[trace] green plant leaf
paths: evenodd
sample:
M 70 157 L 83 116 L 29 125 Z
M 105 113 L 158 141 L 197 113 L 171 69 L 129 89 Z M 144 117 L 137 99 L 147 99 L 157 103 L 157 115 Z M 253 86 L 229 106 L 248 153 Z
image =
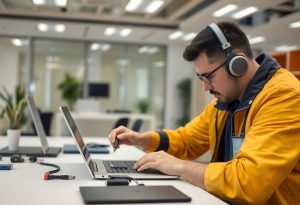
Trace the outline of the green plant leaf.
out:
M 66 73 L 64 77 L 64 79 L 57 87 L 62 93 L 62 98 L 67 101 L 69 107 L 72 109 L 73 106 L 77 100 L 80 96 L 81 89 L 81 85 L 79 81 L 68 73 Z
M 21 85 L 17 85 L 15 89 L 15 101 L 17 106 L 21 100 L 24 99 L 25 93 L 25 92 Z
M 3 110 L 1 112 L 1 116 L 3 117 L 5 113 L 7 117 L 9 122 L 9 128 L 12 129 L 17 129 L 21 128 L 21 126 L 25 124 L 27 120 L 25 115 L 24 112 L 26 105 L 25 96 L 25 92 L 21 85 L 18 85 L 15 89 L 14 97 L 15 101 L 13 101 L 13 95 L 10 94 L 5 87 L 2 87 L 2 89 L 0 92 L 0 98 L 5 102 L 5 106 Z
M 9 93 L 5 87 L 2 87 L 2 91 L 0 93 L 0 98 L 5 101 L 5 103 L 10 105 L 11 107 L 13 106 L 12 97 Z
M 23 113 L 25 108 L 27 104 L 24 98 L 22 99 L 21 99 L 19 103 L 17 108 L 16 113 L 15 119 L 14 126 L 16 129 L 20 128 L 20 123 L 23 116 Z
M 15 112 L 13 108 L 8 104 L 6 106 L 6 113 L 9 120 L 9 128 L 13 128 L 15 119 Z

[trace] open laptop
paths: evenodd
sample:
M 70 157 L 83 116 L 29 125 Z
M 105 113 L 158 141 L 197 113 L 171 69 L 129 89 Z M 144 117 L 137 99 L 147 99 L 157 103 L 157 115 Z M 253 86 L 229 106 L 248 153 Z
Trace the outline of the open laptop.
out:
M 49 147 L 47 139 L 44 128 L 41 121 L 40 116 L 36 107 L 34 100 L 31 96 L 26 96 L 26 100 L 33 120 L 37 133 L 41 143 L 42 147 L 23 146 L 19 146 L 19 149 L 15 151 L 11 151 L 6 147 L 0 150 L 0 154 L 6 156 L 10 156 L 14 154 L 18 154 L 31 156 L 46 157 L 56 157 L 60 153 L 62 149 L 59 147 Z
M 96 179 L 106 179 L 110 177 L 115 175 L 119 176 L 122 175 L 130 177 L 134 179 L 178 179 L 178 176 L 172 176 L 166 175 L 156 171 L 148 172 L 138 172 L 132 168 L 135 162 L 136 161 L 112 160 L 92 160 L 90 153 L 86 147 L 81 135 L 67 107 L 65 106 L 61 106 L 60 109 L 61 112 L 69 130 L 74 139 L 83 158 L 92 177 Z

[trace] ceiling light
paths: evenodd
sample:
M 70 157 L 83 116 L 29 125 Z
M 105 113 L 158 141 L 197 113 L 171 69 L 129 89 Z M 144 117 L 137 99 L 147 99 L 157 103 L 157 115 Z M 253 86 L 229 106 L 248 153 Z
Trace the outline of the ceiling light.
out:
M 155 1 L 151 1 L 151 3 L 146 7 L 145 12 L 149 13 L 153 13 L 157 11 L 164 3 L 164 1 L 162 0 L 153 0 Z
M 132 31 L 131 29 L 125 28 L 126 29 L 122 29 L 120 32 L 120 35 L 123 37 L 125 37 L 129 35 Z
M 250 39 L 249 38 L 249 43 L 252 44 L 254 44 L 262 42 L 266 40 L 265 37 L 261 36 L 257 36 L 259 37 L 254 37 Z
M 97 50 L 101 49 L 102 51 L 106 51 L 110 49 L 111 45 L 106 43 L 106 44 L 93 43 L 90 47 L 90 49 L 94 51 Z
M 101 46 L 97 43 L 93 43 L 90 48 L 92 50 L 98 50 L 100 47 Z
M 283 46 L 279 46 L 275 48 L 275 51 L 286 52 L 293 50 L 298 49 L 298 46 L 293 46 L 285 45 L 281 45 Z
M 60 32 L 60 33 L 65 31 L 65 25 L 61 24 L 57 24 L 57 26 L 56 24 L 54 28 L 56 32 Z
M 105 35 L 109 36 L 113 35 L 116 31 L 116 28 L 110 27 L 108 28 L 106 28 L 104 32 L 105 34 Z
M 111 47 L 111 45 L 109 44 L 102 44 L 101 46 L 101 50 L 106 51 L 110 49 Z
M 144 47 L 139 48 L 138 52 L 140 53 L 144 53 L 148 51 L 148 47 L 146 46 L 142 46 Z
M 183 40 L 188 41 L 194 38 L 197 34 L 198 33 L 189 33 L 183 36 Z
M 249 7 L 247 8 L 246 8 L 232 15 L 233 18 L 238 19 L 242 18 L 256 12 L 257 10 L 258 12 L 258 8 L 256 7 Z
M 296 22 L 294 22 L 289 24 L 289 27 L 292 28 L 296 28 L 300 27 L 300 21 Z
M 150 47 L 152 46 L 144 46 L 140 48 L 139 48 L 138 52 L 141 53 L 153 54 L 158 52 L 159 50 L 159 48 L 155 46 Z
M 153 66 L 156 67 L 164 67 L 165 66 L 165 62 L 163 61 L 155 61 L 154 63 L 153 61 Z
M 223 16 L 232 11 L 238 8 L 237 5 L 231 4 L 228 5 L 214 12 L 213 15 L 215 17 L 219 17 Z
M 137 9 L 141 4 L 143 1 L 144 0 L 130 0 L 127 4 L 125 8 L 126 11 L 133 11 Z
M 169 39 L 172 40 L 176 39 L 182 36 L 183 34 L 183 32 L 181 31 L 177 31 L 169 35 Z
M 12 39 L 11 41 L 13 45 L 17 46 L 19 46 L 17 47 L 22 46 L 22 41 L 19 39 Z
M 157 53 L 159 50 L 159 48 L 157 47 L 151 47 L 148 49 L 148 53 L 151 54 Z
M 44 32 L 45 32 L 49 30 L 49 26 L 47 24 L 43 23 L 39 23 L 38 26 L 39 31 Z
M 67 3 L 67 0 L 55 0 L 55 5 L 57 6 L 66 7 Z
M 33 3 L 36 5 L 41 5 L 45 4 L 45 0 L 33 0 Z

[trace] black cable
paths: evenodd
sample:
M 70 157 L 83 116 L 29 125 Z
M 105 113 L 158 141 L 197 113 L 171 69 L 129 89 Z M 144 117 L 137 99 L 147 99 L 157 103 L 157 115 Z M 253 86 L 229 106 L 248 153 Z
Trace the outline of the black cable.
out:
M 75 176 L 69 175 L 54 175 L 52 174 L 56 173 L 60 171 L 60 166 L 59 166 L 55 164 L 50 163 L 46 163 L 39 161 L 37 161 L 38 164 L 48 166 L 54 167 L 55 169 L 44 173 L 44 180 L 61 179 L 66 180 L 70 180 L 75 179 Z
M 144 184 L 138 182 L 138 181 L 131 177 L 124 175 L 109 175 L 110 179 L 114 180 L 114 179 L 116 180 L 121 179 L 125 180 L 124 179 L 129 181 L 130 182 L 132 181 L 136 183 L 137 186 L 144 186 Z

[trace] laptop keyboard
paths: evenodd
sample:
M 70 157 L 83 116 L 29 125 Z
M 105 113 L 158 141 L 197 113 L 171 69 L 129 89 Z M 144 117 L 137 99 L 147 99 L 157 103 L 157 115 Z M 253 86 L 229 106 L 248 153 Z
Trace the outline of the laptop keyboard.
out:
M 105 167 L 107 172 L 110 173 L 138 173 L 133 167 L 136 161 L 103 161 L 103 163 Z

